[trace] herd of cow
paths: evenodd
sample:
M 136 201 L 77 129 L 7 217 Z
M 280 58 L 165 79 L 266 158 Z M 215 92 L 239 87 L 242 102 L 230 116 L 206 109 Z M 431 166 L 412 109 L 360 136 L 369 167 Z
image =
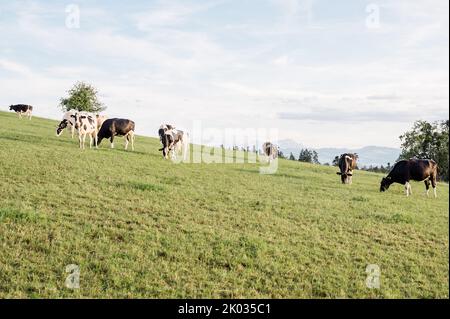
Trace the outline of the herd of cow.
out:
M 69 110 L 64 115 L 56 130 L 57 136 L 61 135 L 64 129 L 69 127 L 73 139 L 76 129 L 78 134 L 80 148 L 84 149 L 85 140 L 88 135 L 90 139 L 90 147 L 99 145 L 103 139 L 110 139 L 111 144 L 111 148 L 114 148 L 114 136 L 125 136 L 125 150 L 127 150 L 130 141 L 132 149 L 134 151 L 134 145 L 135 123 L 128 119 L 115 118 L 109 119 L 105 116 L 91 113 L 74 110 Z M 428 159 L 412 159 L 398 161 L 389 173 L 387 177 L 383 178 L 380 184 L 380 191 L 383 192 L 387 190 L 391 184 L 398 183 L 405 186 L 406 196 L 412 195 L 410 181 L 424 181 L 426 188 L 426 195 L 429 195 L 430 183 L 433 188 L 434 193 L 434 197 L 437 197 L 436 189 L 438 170 L 437 164 L 434 160 Z M 158 133 L 162 147 L 158 150 L 162 152 L 164 158 L 169 158 L 176 159 L 177 154 L 181 151 L 183 155 L 183 159 L 186 160 L 189 153 L 189 133 L 177 129 L 172 125 L 164 124 L 160 126 Z M 355 154 L 345 153 L 340 156 L 338 166 L 340 170 L 337 174 L 340 175 L 342 184 L 352 184 L 353 170 L 356 170 L 358 156 Z M 19 114 L 19 117 L 27 116 L 31 121 L 33 106 L 22 104 L 12 105 L 9 108 Z M 278 154 L 278 148 L 270 142 L 265 142 L 262 147 L 264 153 L 270 162 L 276 158 Z

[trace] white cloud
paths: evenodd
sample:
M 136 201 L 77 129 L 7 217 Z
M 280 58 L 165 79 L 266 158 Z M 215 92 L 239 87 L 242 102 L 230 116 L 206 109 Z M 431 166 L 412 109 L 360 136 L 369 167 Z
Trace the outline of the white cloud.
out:
M 0 83 L 3 101 L 37 104 L 37 114 L 59 118 L 58 101 L 75 81 L 84 80 L 92 83 L 98 88 L 111 116 L 137 118 L 138 133 L 153 134 L 161 122 L 172 122 L 187 127 L 197 118 L 206 121 L 210 126 L 222 128 L 234 126 L 277 126 L 280 130 L 280 137 L 294 137 L 308 146 L 342 146 L 343 142 L 359 147 L 367 143 L 392 146 L 398 145 L 398 136 L 414 118 L 434 119 L 438 116 L 448 116 L 448 31 L 442 30 L 448 20 L 441 11 L 443 6 L 436 2 L 437 8 L 420 1 L 421 5 L 409 7 L 407 2 L 382 1 L 382 29 L 372 33 L 363 27 L 364 9 L 358 19 L 338 23 L 321 20 L 319 9 L 317 16 L 320 28 L 305 27 L 308 6 L 303 1 L 273 1 L 283 12 L 274 24 L 243 18 L 232 21 L 221 21 L 207 29 L 202 17 L 225 1 L 209 2 L 205 4 L 161 1 L 146 11 L 123 13 L 124 20 L 116 19 L 113 13 L 98 7 L 82 6 L 82 26 L 78 31 L 64 28 L 64 10 L 50 5 L 15 6 L 18 15 L 16 23 L 0 23 L 4 40 L 0 45 Z M 348 136 L 335 131 L 342 116 L 347 124 Z M 246 15 L 253 18 L 259 14 L 256 10 Z M 321 6 L 321 0 L 308 5 Z M 311 133 L 320 124 L 320 132 Z
M 171 27 L 179 25 L 186 22 L 191 15 L 205 11 L 215 6 L 224 2 L 224 0 L 218 1 L 209 1 L 202 4 L 173 1 L 159 1 L 158 4 L 154 5 L 148 10 L 144 12 L 133 15 L 137 28 L 142 31 L 150 31 L 157 27 Z
M 0 58 L 0 69 L 21 75 L 25 76 L 29 76 L 31 73 L 30 69 L 26 66 L 22 64 L 9 60 Z

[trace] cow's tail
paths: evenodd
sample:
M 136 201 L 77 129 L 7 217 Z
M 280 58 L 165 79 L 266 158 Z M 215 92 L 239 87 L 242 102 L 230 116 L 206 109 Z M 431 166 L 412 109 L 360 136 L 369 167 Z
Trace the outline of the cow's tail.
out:
M 430 164 L 434 177 L 435 180 L 438 180 L 440 175 L 440 169 L 436 161 L 435 161 L 431 159 L 430 161 L 429 159 L 430 163 Z
M 440 180 L 440 168 L 436 162 L 434 162 L 435 174 L 437 175 L 435 176 L 436 180 Z

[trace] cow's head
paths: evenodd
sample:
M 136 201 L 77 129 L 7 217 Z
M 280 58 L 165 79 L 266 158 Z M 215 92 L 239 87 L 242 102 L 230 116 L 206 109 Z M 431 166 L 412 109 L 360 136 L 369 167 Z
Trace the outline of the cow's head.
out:
M 57 136 L 60 136 L 61 135 L 63 130 L 67 127 L 68 123 L 69 122 L 65 119 L 62 121 L 61 121 L 57 128 L 56 132 Z
M 382 178 L 380 185 L 380 192 L 384 192 L 390 188 L 388 187 L 392 184 L 391 179 L 390 177 L 385 177 L 387 178 Z
M 341 176 L 341 182 L 344 184 L 350 184 L 353 175 L 351 171 L 350 171 L 342 173 L 343 172 L 337 172 L 336 174 Z
M 164 128 L 160 128 L 158 131 L 158 134 L 160 138 L 161 144 L 166 130 Z
M 13 104 L 12 106 L 11 104 L 9 107 L 9 110 L 13 110 L 14 108 Z

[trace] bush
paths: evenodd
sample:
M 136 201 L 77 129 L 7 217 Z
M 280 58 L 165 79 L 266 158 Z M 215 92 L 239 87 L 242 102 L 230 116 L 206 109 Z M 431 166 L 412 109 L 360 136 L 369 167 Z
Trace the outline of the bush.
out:
M 67 98 L 61 98 L 60 103 L 60 107 L 65 111 L 72 109 L 80 111 L 84 111 L 96 113 L 100 112 L 105 110 L 106 108 L 99 100 L 97 96 L 98 92 L 92 85 L 82 82 L 78 82 L 68 91 L 69 97 Z

